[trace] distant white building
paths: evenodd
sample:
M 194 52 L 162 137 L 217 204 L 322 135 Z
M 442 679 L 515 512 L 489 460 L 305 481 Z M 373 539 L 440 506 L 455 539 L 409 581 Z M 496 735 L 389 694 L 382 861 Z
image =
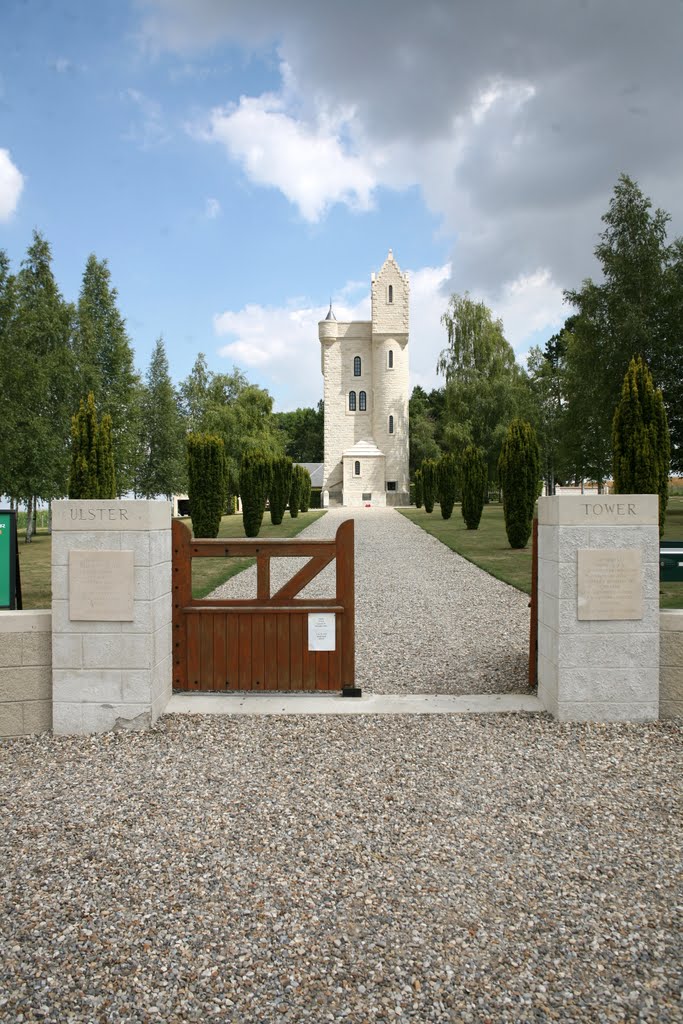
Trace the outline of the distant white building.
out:
M 390 249 L 387 259 L 377 275 L 373 274 L 371 284 L 371 321 L 343 322 L 336 321 L 331 305 L 326 319 L 319 323 L 319 338 L 321 345 L 321 365 L 324 381 L 324 445 L 323 504 L 352 506 L 409 504 L 409 374 L 408 351 L 409 327 L 409 282 L 398 266 Z

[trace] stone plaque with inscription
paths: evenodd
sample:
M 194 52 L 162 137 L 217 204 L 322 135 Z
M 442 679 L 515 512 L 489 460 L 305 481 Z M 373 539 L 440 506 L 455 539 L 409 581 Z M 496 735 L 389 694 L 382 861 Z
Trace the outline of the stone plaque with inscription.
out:
M 73 550 L 69 551 L 69 617 L 71 621 L 81 620 L 100 621 L 132 621 L 134 617 L 134 552 L 129 550 Z
M 578 589 L 577 616 L 579 620 L 616 620 L 643 619 L 642 553 L 640 549 L 578 549 L 578 570 L 577 579 Z

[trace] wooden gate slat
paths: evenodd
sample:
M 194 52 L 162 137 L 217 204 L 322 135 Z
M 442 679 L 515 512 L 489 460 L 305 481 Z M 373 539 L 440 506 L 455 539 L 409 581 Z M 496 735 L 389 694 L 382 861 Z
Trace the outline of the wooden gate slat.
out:
M 276 638 L 277 648 L 277 677 L 276 688 L 279 690 L 289 690 L 291 686 L 290 659 L 290 624 L 293 616 L 286 616 L 282 615 L 277 617 L 277 634 Z
M 238 615 L 239 643 L 239 670 L 238 675 L 239 681 L 238 688 L 241 690 L 250 690 L 253 688 L 252 683 L 252 665 L 251 658 L 252 636 L 252 622 L 253 616 L 247 615 Z
M 264 615 L 264 690 L 278 690 L 278 620 L 286 620 L 285 616 L 272 615 Z
M 200 627 L 200 666 L 199 675 L 200 683 L 212 689 L 213 685 L 213 616 L 203 616 L 199 615 Z
M 213 620 L 213 690 L 224 690 L 226 686 L 227 673 L 226 668 L 227 661 L 226 656 L 226 629 L 227 625 L 225 616 L 210 616 Z
M 234 690 L 239 690 L 239 630 L 238 615 L 234 613 L 226 614 L 226 619 L 227 627 L 226 632 L 227 678 L 227 688 Z
M 307 624 L 304 618 L 304 623 L 302 631 L 302 689 L 307 690 L 315 689 L 316 679 L 316 652 L 309 651 L 308 646 Z
M 293 690 L 299 690 L 303 688 L 303 652 L 302 645 L 304 616 L 299 614 L 289 616 L 290 630 L 290 688 Z
M 264 644 L 264 615 L 254 615 L 252 618 L 252 637 L 251 648 L 252 670 L 252 687 L 256 690 L 264 690 L 264 673 L 265 667 Z
M 187 614 L 187 654 L 188 676 L 188 688 L 194 690 L 199 689 L 200 685 L 200 620 L 199 613 Z

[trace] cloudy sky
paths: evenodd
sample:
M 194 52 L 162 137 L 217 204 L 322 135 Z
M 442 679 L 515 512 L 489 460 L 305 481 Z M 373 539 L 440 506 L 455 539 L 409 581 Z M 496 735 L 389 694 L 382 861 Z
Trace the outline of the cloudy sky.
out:
M 676 0 L 302 0 L 4 0 L 0 5 L 0 242 L 17 270 L 35 226 L 53 245 L 55 272 L 65 297 L 75 300 L 88 253 L 108 258 L 140 369 L 145 369 L 156 337 L 163 335 L 175 380 L 187 374 L 199 350 L 217 371 L 237 365 L 274 395 L 279 410 L 317 402 L 322 393 L 316 325 L 332 299 L 338 319 L 369 316 L 369 275 L 380 268 L 389 248 L 411 277 L 411 360 L 413 383 L 436 385 L 435 362 L 445 340 L 440 318 L 451 292 L 471 291 L 499 315 L 521 361 L 531 344 L 543 342 L 569 314 L 561 293 L 597 271 L 591 255 L 614 184 L 622 171 L 634 177 L 654 202 L 672 214 L 671 235 L 683 233 L 683 4 Z

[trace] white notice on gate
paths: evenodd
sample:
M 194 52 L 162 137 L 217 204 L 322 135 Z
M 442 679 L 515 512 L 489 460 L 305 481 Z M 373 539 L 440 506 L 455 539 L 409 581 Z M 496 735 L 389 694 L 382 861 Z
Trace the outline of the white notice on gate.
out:
M 336 613 L 308 613 L 308 650 L 313 651 L 334 651 L 336 647 Z

